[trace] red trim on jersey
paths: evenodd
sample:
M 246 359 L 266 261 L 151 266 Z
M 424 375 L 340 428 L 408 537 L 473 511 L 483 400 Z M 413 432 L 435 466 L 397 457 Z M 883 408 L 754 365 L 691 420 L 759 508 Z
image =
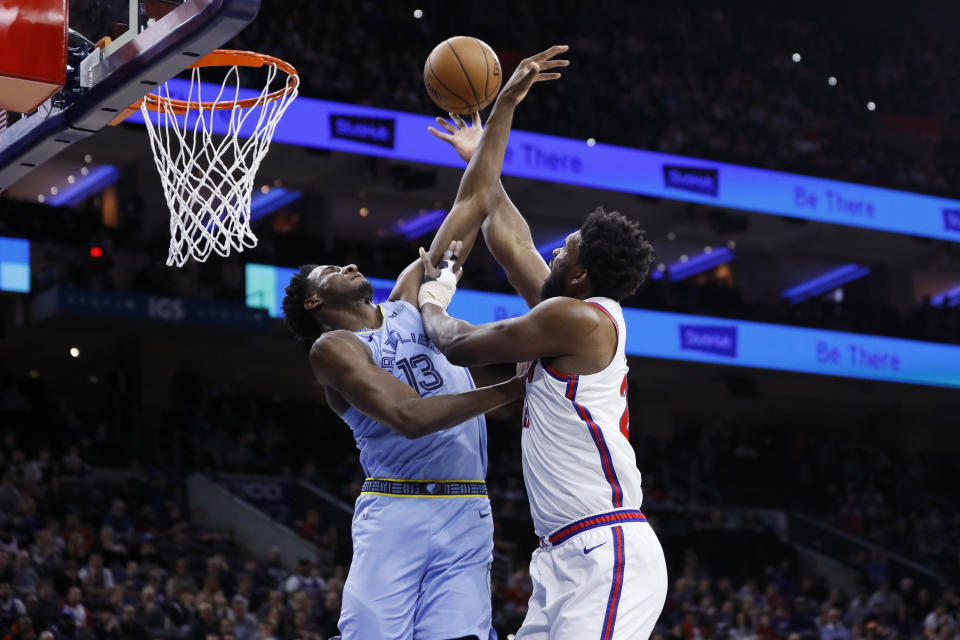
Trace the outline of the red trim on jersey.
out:
M 571 375 L 567 385 L 566 397 L 570 399 L 578 415 L 586 424 L 600 455 L 602 467 L 606 478 L 611 487 L 613 507 L 618 508 L 623 506 L 623 492 L 614 469 L 610 452 L 602 432 L 599 427 L 594 421 L 589 411 L 582 405 L 576 402 L 576 393 L 579 375 Z
M 541 364 L 544 370 L 557 380 L 563 381 L 567 381 L 571 374 L 566 374 L 558 371 L 551 367 L 541 360 Z
M 595 302 L 589 302 L 587 303 L 596 307 L 609 317 L 613 323 L 619 340 L 619 326 L 617 322 L 607 309 L 603 306 Z

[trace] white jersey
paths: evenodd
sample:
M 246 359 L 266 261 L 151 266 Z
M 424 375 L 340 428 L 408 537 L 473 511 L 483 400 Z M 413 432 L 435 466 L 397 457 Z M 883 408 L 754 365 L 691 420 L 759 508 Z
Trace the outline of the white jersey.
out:
M 620 305 L 612 299 L 599 297 L 585 300 L 606 313 L 615 324 L 617 332 L 617 351 L 606 368 L 593 375 L 562 374 L 540 361 L 531 363 L 527 373 L 526 396 L 522 422 L 522 457 L 524 477 L 536 534 L 544 537 L 570 523 L 590 515 L 622 508 L 639 509 L 642 501 L 641 479 L 633 449 L 629 442 L 629 418 L 627 406 L 627 365 L 625 351 L 625 323 Z

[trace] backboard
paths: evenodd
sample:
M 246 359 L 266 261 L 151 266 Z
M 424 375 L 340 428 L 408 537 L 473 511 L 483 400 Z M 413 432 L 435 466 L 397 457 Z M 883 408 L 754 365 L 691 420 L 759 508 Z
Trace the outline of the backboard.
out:
M 121 117 L 126 110 L 155 87 L 178 74 L 208 53 L 231 39 L 255 18 L 259 10 L 260 0 L 69 0 L 67 66 L 64 86 L 31 113 L 11 116 L 9 126 L 0 131 L 0 192 L 74 143 L 90 136 Z M 31 0 L 1 0 L 0 4 L 29 6 Z

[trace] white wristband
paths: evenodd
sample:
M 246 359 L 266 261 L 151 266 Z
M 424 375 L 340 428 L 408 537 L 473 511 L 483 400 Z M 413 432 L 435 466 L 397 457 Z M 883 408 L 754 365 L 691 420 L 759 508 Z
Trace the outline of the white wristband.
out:
M 446 311 L 456 290 L 457 277 L 454 271 L 454 262 L 450 260 L 443 260 L 440 265 L 440 275 L 435 279 L 431 278 L 422 283 L 418 295 L 418 303 L 421 308 L 428 303 L 434 304 Z

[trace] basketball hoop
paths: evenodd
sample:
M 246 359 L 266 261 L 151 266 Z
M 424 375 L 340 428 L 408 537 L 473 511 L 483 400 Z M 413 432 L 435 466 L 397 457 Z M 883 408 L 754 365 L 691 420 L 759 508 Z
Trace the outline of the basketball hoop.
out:
M 247 51 L 215 50 L 191 66 L 190 86 L 185 99 L 171 97 L 168 83 L 143 98 L 138 105 L 146 124 L 151 147 L 171 215 L 170 226 L 171 238 L 166 265 L 183 266 L 191 257 L 203 263 L 213 251 L 226 258 L 232 250 L 239 252 L 256 246 L 258 240 L 250 228 L 251 200 L 257 171 L 269 148 L 277 123 L 298 93 L 299 77 L 293 66 L 275 57 Z M 266 68 L 266 83 L 257 96 L 241 98 L 239 71 L 239 67 Z M 207 67 L 225 67 L 227 71 L 214 100 L 202 101 L 200 69 Z M 278 88 L 274 88 L 281 71 L 287 80 Z

